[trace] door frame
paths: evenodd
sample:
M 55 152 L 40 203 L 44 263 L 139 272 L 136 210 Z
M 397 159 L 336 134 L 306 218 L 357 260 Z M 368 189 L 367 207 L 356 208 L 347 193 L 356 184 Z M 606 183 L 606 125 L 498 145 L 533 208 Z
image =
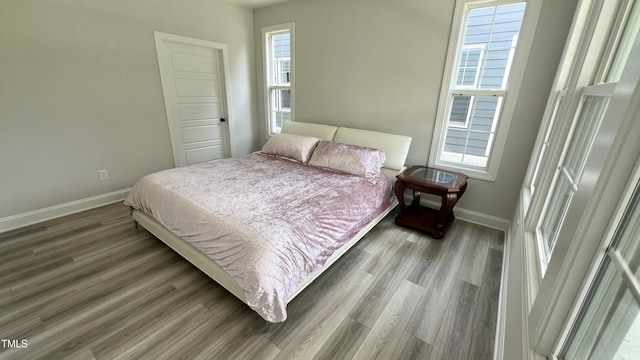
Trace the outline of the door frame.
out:
M 221 82 L 220 86 L 223 98 L 222 104 L 224 108 L 222 114 L 226 121 L 221 124 L 221 132 L 223 157 L 231 157 L 234 155 L 232 151 L 231 140 L 235 138 L 233 128 L 230 124 L 233 120 L 230 97 L 229 81 L 230 77 L 228 48 L 227 44 L 223 43 L 156 31 L 154 31 L 155 44 L 158 63 L 158 70 L 161 82 L 167 122 L 169 129 L 172 151 L 174 162 L 174 167 L 178 165 L 175 146 L 178 142 L 177 136 L 172 129 L 172 125 L 170 122 L 170 116 L 166 104 L 167 95 L 165 92 L 165 85 L 162 77 L 160 65 L 163 62 L 162 57 L 162 52 L 165 48 L 164 41 L 168 41 L 182 43 L 188 45 L 200 46 L 220 51 L 220 72 Z

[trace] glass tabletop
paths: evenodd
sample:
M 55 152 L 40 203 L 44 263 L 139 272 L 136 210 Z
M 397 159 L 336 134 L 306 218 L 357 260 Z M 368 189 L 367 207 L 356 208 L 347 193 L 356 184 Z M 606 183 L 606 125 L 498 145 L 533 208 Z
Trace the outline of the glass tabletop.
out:
M 436 169 L 428 168 L 423 168 L 414 169 L 409 175 L 412 177 L 422 180 L 438 184 L 450 184 L 456 179 L 456 175 L 446 171 Z

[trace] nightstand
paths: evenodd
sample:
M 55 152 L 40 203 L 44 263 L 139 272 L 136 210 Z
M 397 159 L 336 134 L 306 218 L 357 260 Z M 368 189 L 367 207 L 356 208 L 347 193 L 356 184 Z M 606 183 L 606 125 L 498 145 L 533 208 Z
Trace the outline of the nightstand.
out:
M 395 220 L 397 225 L 413 228 L 425 232 L 438 239 L 443 238 L 454 219 L 453 210 L 454 206 L 464 193 L 466 189 L 468 176 L 463 174 L 424 166 L 413 166 L 397 176 L 397 180 L 394 187 L 395 194 L 400 204 L 400 211 Z M 441 209 L 435 209 L 420 205 L 420 199 L 421 193 L 433 194 L 441 197 Z M 410 205 L 406 205 L 404 196 L 406 188 L 413 191 L 413 199 Z

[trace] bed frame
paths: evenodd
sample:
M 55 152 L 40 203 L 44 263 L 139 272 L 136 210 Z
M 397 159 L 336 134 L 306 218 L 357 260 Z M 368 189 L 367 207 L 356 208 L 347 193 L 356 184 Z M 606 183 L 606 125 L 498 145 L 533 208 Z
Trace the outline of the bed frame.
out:
M 338 142 L 376 148 L 385 152 L 386 159 L 382 170 L 391 181 L 395 181 L 395 176 L 404 169 L 404 163 L 410 146 L 411 138 L 406 136 L 356 129 L 318 124 L 297 122 L 286 122 L 282 129 L 283 133 L 318 137 L 323 140 L 332 140 Z M 203 253 L 168 230 L 152 217 L 139 210 L 133 210 L 132 215 L 137 227 L 139 224 L 238 298 L 247 304 L 245 294 L 236 281 Z M 397 201 L 393 201 L 391 205 L 362 229 L 350 240 L 337 250 L 329 257 L 324 266 L 309 274 L 299 286 L 295 293 L 286 301 L 290 302 L 343 255 L 350 249 L 389 213 L 397 205 Z

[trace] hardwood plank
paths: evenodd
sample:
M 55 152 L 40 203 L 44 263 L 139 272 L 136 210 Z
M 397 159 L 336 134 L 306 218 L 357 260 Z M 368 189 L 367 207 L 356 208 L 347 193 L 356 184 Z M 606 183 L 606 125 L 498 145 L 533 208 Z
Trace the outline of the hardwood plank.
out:
M 3 325 L 0 329 L 0 339 L 23 339 L 25 335 L 31 332 L 42 331 L 42 322 L 39 316 L 33 315 L 29 315 L 7 324 Z
M 473 228 L 474 224 L 469 223 L 465 222 L 455 219 L 451 225 L 446 235 L 442 240 L 444 244 L 448 247 L 461 253 L 465 253 L 470 243 L 470 234 Z
M 116 264 L 135 257 L 141 252 L 148 250 L 151 245 L 147 243 L 139 242 L 132 242 L 117 248 L 102 252 L 98 252 L 92 257 L 79 261 L 71 262 L 35 276 L 24 279 L 20 279 L 10 283 L 11 291 L 16 298 L 25 297 L 40 293 L 54 287 L 76 279 L 92 276 L 97 273 Z
M 148 291 L 155 291 L 155 289 L 165 289 L 168 293 L 174 289 L 170 283 L 171 279 L 179 275 L 184 269 L 176 266 L 168 266 L 156 270 L 152 276 L 145 278 L 132 278 L 124 285 L 118 284 L 114 285 L 106 284 L 99 291 L 92 293 L 86 292 L 73 301 L 73 306 L 62 309 L 58 308 L 48 309 L 48 311 L 39 311 L 40 315 L 48 328 L 53 327 L 72 318 L 78 314 L 92 311 L 94 308 L 99 307 L 108 299 L 119 296 L 119 294 L 128 292 L 129 290 L 136 291 L 139 289 L 145 289 Z
M 181 349 L 186 347 L 191 341 L 205 340 L 204 334 L 214 329 L 216 324 L 212 321 L 213 315 L 207 308 L 200 304 L 197 304 L 197 311 L 191 316 L 185 317 L 180 321 L 170 322 L 161 329 L 121 354 L 114 359 L 142 358 L 147 359 L 174 358 L 175 354 Z
M 486 228 L 473 224 L 471 228 L 469 242 L 458 276 L 462 280 L 466 281 L 477 286 L 482 286 L 482 282 L 489 249 L 489 241 L 486 237 Z
M 112 320 L 112 315 L 127 311 L 146 301 L 150 298 L 156 297 L 169 290 L 169 286 L 154 289 L 137 287 L 132 286 L 109 297 L 92 308 L 42 331 L 37 333 L 27 335 L 29 342 L 29 347 L 16 354 L 16 349 L 11 349 L 7 352 L 9 357 L 20 355 L 35 359 L 57 357 L 52 355 L 61 352 L 72 352 L 76 350 L 73 346 L 74 340 L 94 327 L 98 327 Z
M 0 251 L 0 264 L 12 262 L 17 262 L 22 263 L 20 262 L 28 261 L 26 260 L 35 256 L 31 248 L 26 247 L 24 248 L 19 248 L 8 251 Z
M 126 282 L 130 277 L 140 276 L 166 264 L 176 264 L 180 263 L 188 266 L 188 262 L 185 262 L 170 250 L 162 246 L 161 247 L 151 244 L 147 252 L 139 252 L 134 256 L 130 256 L 128 261 L 119 263 L 102 269 L 98 274 L 99 278 L 105 283 L 122 282 Z
M 378 276 L 372 285 L 361 297 L 361 299 L 349 315 L 356 320 L 368 327 L 372 327 L 383 310 L 409 272 L 414 269 L 421 260 L 420 255 L 421 253 L 420 248 L 417 244 L 402 240 L 399 246 L 394 246 L 382 254 L 381 257 L 370 270 Z
M 381 316 L 379 317 L 356 353 L 353 359 L 390 359 L 402 337 L 404 328 L 405 328 L 417 303 L 420 296 L 425 289 L 420 286 L 405 280 L 400 285 L 398 290 L 387 304 Z
M 113 256 L 135 256 L 141 253 L 146 253 L 149 248 L 153 247 L 153 243 L 146 233 L 124 233 L 120 239 L 113 241 L 109 238 L 104 239 L 105 244 L 97 249 L 93 248 L 82 249 L 82 251 L 75 250 L 72 256 L 75 262 L 88 262 L 101 261 L 105 258 Z
M 120 239 L 121 235 L 135 233 L 134 228 L 125 228 L 119 223 L 106 226 L 98 226 L 89 229 L 84 232 L 57 238 L 42 244 L 38 244 L 32 248 L 34 253 L 37 254 L 49 255 L 58 253 L 58 251 L 63 253 L 68 252 L 76 248 L 90 246 L 95 246 L 95 243 L 110 237 L 116 239 Z
M 431 345 L 408 333 L 403 332 L 402 336 L 394 352 L 391 357 L 391 359 L 399 360 L 422 359 L 429 359 L 432 349 Z
M 380 247 L 385 248 L 384 244 L 391 240 L 405 238 L 413 231 L 395 225 L 393 220 L 397 214 L 397 210 L 394 210 L 365 236 L 355 247 L 370 254 L 374 254 Z
M 8 326 L 10 322 L 15 321 L 28 316 L 39 309 L 43 309 L 47 307 L 56 307 L 65 308 L 65 306 L 72 306 L 73 302 L 68 300 L 75 297 L 77 293 L 83 292 L 84 290 L 95 286 L 100 287 L 104 286 L 98 277 L 88 277 L 76 281 L 65 283 L 55 288 L 48 289 L 42 296 L 37 296 L 28 298 L 16 299 L 11 303 L 0 306 L 0 328 Z
M 392 230 L 391 232 L 387 232 L 384 236 L 380 236 L 381 239 L 385 241 L 384 245 L 379 247 L 367 257 L 367 260 L 361 265 L 361 269 L 374 275 L 380 275 L 386 264 L 390 264 L 395 267 L 398 264 L 397 257 L 392 255 L 393 254 L 400 256 L 404 255 L 418 245 L 406 241 L 407 237 L 411 234 L 407 231 L 402 231 Z
M 487 266 L 484 273 L 483 285 L 480 290 L 478 301 L 478 308 L 473 319 L 475 331 L 493 337 L 495 336 L 497 324 L 498 306 L 498 302 L 500 290 L 500 284 L 502 268 L 503 252 L 495 249 L 490 249 L 488 255 Z
M 114 360 L 138 358 L 142 358 L 142 355 L 146 356 L 151 349 L 171 339 L 174 334 L 179 334 L 186 329 L 193 323 L 197 324 L 210 319 L 212 315 L 210 311 L 199 302 L 186 311 L 170 319 L 150 335 L 139 341 L 134 344 L 126 350 L 114 357 Z M 152 359 L 157 359 L 157 357 L 148 357 Z
M 497 229 L 487 228 L 487 235 L 490 239 L 490 247 L 495 250 L 504 251 L 504 237 L 505 235 L 503 231 Z
M 100 226 L 97 222 L 93 221 L 93 222 L 82 224 L 82 226 L 69 226 L 52 230 L 48 230 L 43 232 L 39 232 L 34 235 L 29 235 L 29 234 L 13 238 L 7 238 L 0 242 L 0 260 L 4 261 L 13 257 L 12 254 L 17 251 L 23 250 L 27 247 L 32 247 L 27 251 L 33 251 L 33 247 L 53 241 L 82 234 L 92 229 L 94 229 Z
M 431 356 L 432 359 L 467 359 L 471 345 L 473 330 L 473 324 L 471 320 L 475 311 L 479 288 L 476 286 L 460 280 L 456 280 L 455 287 L 451 300 L 445 311 L 437 336 L 433 345 Z
M 0 244 L 6 239 L 10 239 L 23 238 L 34 235 L 38 233 L 46 232 L 46 227 L 41 223 L 37 224 L 14 229 L 4 232 L 0 232 Z
M 425 289 L 406 329 L 407 332 L 432 345 L 439 329 L 446 307 L 453 300 L 453 291 L 456 278 L 463 259 L 463 254 L 447 247 L 443 247 L 441 255 L 433 272 L 431 279 Z
M 236 348 L 236 351 L 232 352 L 228 358 L 229 359 L 250 359 L 271 360 L 275 359 L 281 350 L 265 337 L 254 333 L 252 336 L 246 338 L 242 345 Z M 188 358 L 187 356 L 182 358 Z
M 30 340 L 28 349 L 0 349 L 0 359 L 45 359 L 60 358 L 83 359 L 111 359 L 121 357 L 204 359 L 219 358 L 241 359 L 340 358 L 347 359 L 359 356 L 400 359 L 489 358 L 493 349 L 502 260 L 503 232 L 456 220 L 444 240 L 435 240 L 418 232 L 395 226 L 392 212 L 359 243 L 288 306 L 289 319 L 265 332 L 264 321 L 252 310 L 144 230 L 135 231 L 126 208 L 119 203 L 0 234 L 0 278 L 11 281 L 0 281 L 0 337 L 19 336 Z M 471 281 L 483 253 L 473 249 L 486 244 L 487 250 L 480 289 L 455 278 L 459 275 Z
M 242 353 L 244 348 L 252 341 L 257 338 L 267 340 L 264 330 L 264 320 L 246 306 L 234 296 L 229 294 L 221 304 L 228 304 L 232 310 L 224 313 L 224 316 L 215 321 L 215 328 L 204 337 L 208 340 L 190 349 L 181 349 L 181 355 L 183 358 L 208 359 L 216 358 L 231 359 L 238 358 L 236 354 Z M 278 348 L 274 346 L 266 348 L 252 348 L 257 353 L 261 353 L 266 352 L 273 355 L 271 351 Z M 220 305 L 217 305 L 215 311 L 219 311 Z
M 31 278 L 36 276 L 56 269 L 67 264 L 73 263 L 73 259 L 69 256 L 63 256 L 59 255 L 43 259 L 39 259 L 34 256 L 34 257 L 22 262 L 17 262 L 18 264 L 12 264 L 10 269 L 6 269 L 0 270 L 0 283 L 9 284 L 19 281 L 21 279 Z M 15 261 L 10 263 L 16 263 Z
M 198 302 L 185 301 L 183 309 L 176 309 L 175 305 L 192 298 L 198 298 L 201 293 L 198 288 L 194 287 L 188 291 L 179 292 L 167 286 L 167 291 L 161 293 L 156 296 L 147 297 L 145 302 L 139 302 L 135 305 L 122 311 L 116 311 L 112 314 L 113 321 L 107 321 L 82 333 L 73 339 L 73 342 L 69 343 L 70 348 L 84 347 L 86 349 L 91 349 L 97 358 L 106 358 L 97 355 L 106 348 L 111 349 L 118 346 L 124 341 L 130 341 L 132 337 L 145 329 L 152 329 L 144 335 L 149 337 L 152 332 L 157 330 L 158 326 L 152 327 L 150 323 L 157 325 L 166 321 L 173 314 L 185 311 Z M 60 357 L 66 357 L 67 347 L 61 347 L 56 355 Z M 123 352 L 131 346 L 119 349 L 108 358 L 111 358 Z M 145 337 L 138 337 L 136 342 Z
M 319 352 L 323 345 L 330 337 L 333 331 L 343 320 L 359 299 L 357 295 L 362 293 L 373 281 L 373 275 L 362 271 L 357 271 L 344 282 L 342 288 L 337 289 L 327 301 L 320 302 L 306 322 L 298 324 L 298 331 L 285 339 L 275 339 L 279 342 L 273 341 L 282 350 L 275 359 L 309 359 Z
M 492 337 L 486 336 L 474 331 L 472 335 L 472 339 L 471 344 L 467 358 L 469 359 L 486 360 L 493 360 L 493 351 L 494 343 Z
M 313 358 L 319 360 L 324 359 L 328 360 L 339 359 L 351 359 L 354 355 L 364 340 L 370 329 L 361 324 L 350 317 L 346 317 L 338 327 L 334 331 L 331 336 L 323 345 L 321 349 Z
M 120 201 L 100 207 L 68 215 L 47 221 L 43 224 L 50 230 L 55 230 L 61 227 L 74 226 L 81 224 L 93 222 L 101 223 L 103 219 L 108 217 L 115 213 L 124 215 L 128 212 L 121 201 Z
M 427 286 L 435 273 L 435 269 L 442 254 L 442 250 L 443 246 L 442 241 L 424 237 L 421 237 L 425 243 L 422 251 L 419 256 L 420 259 L 409 274 L 407 280 L 411 281 L 423 287 Z
M 1 310 L 2 306 L 10 303 L 13 301 L 13 297 L 11 293 L 11 291 L 9 287 L 0 287 L 0 308 Z
M 65 360 L 96 360 L 95 356 L 93 354 L 90 350 L 86 349 L 82 349 L 70 354 L 65 357 Z
M 315 311 L 315 309 L 325 302 L 333 302 L 334 296 L 334 292 L 340 290 L 349 279 L 353 276 L 358 276 L 359 267 L 369 255 L 358 249 L 351 249 L 329 269 L 322 275 L 301 294 L 288 304 L 288 318 L 285 322 L 275 325 L 268 335 L 268 336 L 277 346 L 281 346 L 280 341 L 295 334 L 298 330 L 300 325 L 309 321 Z
M 207 296 L 207 292 L 202 290 L 199 284 L 192 287 L 186 288 L 181 291 L 170 291 L 166 297 L 158 297 L 151 299 L 139 309 L 125 314 L 115 322 L 99 330 L 95 339 L 88 339 L 86 344 L 98 358 L 111 358 L 126 350 L 134 344 L 148 336 L 172 317 L 188 310 Z

